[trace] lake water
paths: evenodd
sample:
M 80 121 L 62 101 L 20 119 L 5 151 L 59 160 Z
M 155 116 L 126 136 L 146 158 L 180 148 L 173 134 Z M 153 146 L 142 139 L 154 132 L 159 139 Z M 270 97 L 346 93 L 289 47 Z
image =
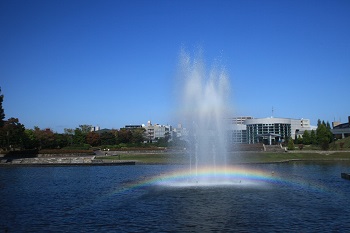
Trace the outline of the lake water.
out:
M 177 170 L 188 169 L 183 166 L 159 165 L 64 167 L 0 167 L 0 232 L 152 232 L 320 232 L 348 232 L 350 228 L 350 181 L 339 178 L 341 172 L 350 172 L 350 163 L 309 163 L 293 162 L 295 163 L 250 165 L 233 167 L 228 170 L 228 177 L 232 184 L 218 185 L 203 185 L 188 181 L 191 185 L 182 185 L 187 177 Z

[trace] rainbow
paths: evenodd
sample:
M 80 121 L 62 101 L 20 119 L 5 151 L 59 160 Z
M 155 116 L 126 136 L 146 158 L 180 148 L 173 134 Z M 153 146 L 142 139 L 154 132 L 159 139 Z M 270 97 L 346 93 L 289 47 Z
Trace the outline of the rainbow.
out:
M 229 166 L 225 167 L 203 167 L 195 171 L 196 170 L 185 169 L 168 172 L 149 177 L 145 177 L 137 181 L 127 183 L 123 186 L 114 190 L 113 194 L 128 192 L 138 189 L 152 186 L 173 187 L 173 188 L 180 187 L 218 186 L 243 187 L 247 186 L 265 188 L 277 186 L 292 186 L 297 189 L 302 189 L 310 191 L 321 192 L 327 191 L 327 188 L 321 184 L 308 180 L 297 180 L 289 179 L 288 175 L 275 173 L 274 171 L 267 171 L 239 166 Z

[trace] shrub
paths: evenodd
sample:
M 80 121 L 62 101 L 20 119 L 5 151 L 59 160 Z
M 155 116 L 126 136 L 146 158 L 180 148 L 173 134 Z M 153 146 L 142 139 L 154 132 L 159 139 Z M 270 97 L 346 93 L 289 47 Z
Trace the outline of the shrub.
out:
M 93 154 L 95 153 L 91 150 L 84 150 L 72 149 L 74 150 L 66 149 L 44 149 L 39 151 L 39 154 Z
M 291 137 L 288 141 L 287 149 L 290 150 L 294 150 L 295 149 L 294 146 L 294 142 L 292 138 Z

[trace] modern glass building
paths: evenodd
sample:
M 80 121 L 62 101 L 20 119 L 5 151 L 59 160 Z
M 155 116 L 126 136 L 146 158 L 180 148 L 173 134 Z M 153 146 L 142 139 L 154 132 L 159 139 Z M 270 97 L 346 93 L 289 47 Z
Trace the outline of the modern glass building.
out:
M 270 117 L 272 118 L 263 118 L 249 119 L 245 120 L 244 124 L 246 125 L 247 129 L 247 143 L 250 144 L 259 143 L 263 143 L 269 145 L 278 144 L 291 137 L 294 139 L 297 136 L 302 134 L 306 130 L 311 130 L 315 128 L 310 125 L 310 120 L 306 119 L 276 118 Z

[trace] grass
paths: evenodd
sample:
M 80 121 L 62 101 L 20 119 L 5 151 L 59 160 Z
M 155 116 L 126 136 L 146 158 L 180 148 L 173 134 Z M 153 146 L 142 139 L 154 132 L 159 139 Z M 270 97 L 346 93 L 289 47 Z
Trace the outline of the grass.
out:
M 330 143 L 330 148 L 333 149 L 331 148 L 335 149 L 340 150 L 344 149 L 342 150 L 348 150 L 350 147 L 350 137 L 346 137 L 346 138 L 336 140 L 334 143 Z M 342 148 L 341 147 L 340 143 L 341 145 L 342 143 Z
M 329 161 L 350 160 L 350 152 L 344 152 L 328 153 L 330 154 L 324 153 L 309 152 L 305 153 L 300 152 L 292 153 L 278 153 L 261 152 L 257 153 L 247 153 L 239 154 L 236 156 L 231 156 L 231 163 L 262 163 L 283 162 L 296 160 L 315 161 Z
M 227 161 L 231 164 L 244 163 L 262 163 L 283 162 L 295 160 L 316 161 L 342 161 L 346 160 L 350 162 L 350 152 L 342 152 L 326 153 L 308 152 L 304 153 L 300 152 L 286 153 L 260 152 L 246 152 L 242 153 L 231 153 Z M 182 154 L 177 154 L 157 153 L 151 154 L 130 153 L 126 154 L 120 154 L 120 161 L 126 161 L 131 160 L 136 161 L 141 164 L 186 164 L 189 162 L 189 158 Z M 119 156 L 102 156 L 97 159 L 108 160 L 119 160 Z

